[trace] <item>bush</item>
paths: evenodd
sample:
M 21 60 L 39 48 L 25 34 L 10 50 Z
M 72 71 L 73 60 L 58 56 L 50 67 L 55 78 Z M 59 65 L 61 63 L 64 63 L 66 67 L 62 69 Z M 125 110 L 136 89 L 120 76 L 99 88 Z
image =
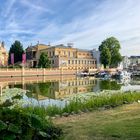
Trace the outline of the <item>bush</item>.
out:
M 24 112 L 21 110 L 12 109 L 6 108 L 0 108 L 0 139 L 7 140 L 44 140 L 44 139 L 51 140 L 59 139 L 62 133 L 62 130 L 59 128 L 55 127 L 52 123 L 48 118 L 44 119 L 43 119 L 39 116 L 35 114 Z
M 22 90 L 18 89 L 10 89 L 10 92 L 9 90 L 5 90 L 2 96 L 1 98 L 0 96 L 0 140 L 44 140 L 44 139 L 51 140 L 59 139 L 62 133 L 62 130 L 59 128 L 55 127 L 49 118 L 46 114 L 40 114 L 40 111 L 34 111 L 34 112 L 30 110 L 26 111 L 27 110 L 23 110 L 23 101 L 22 103 L 23 95 L 26 93 Z

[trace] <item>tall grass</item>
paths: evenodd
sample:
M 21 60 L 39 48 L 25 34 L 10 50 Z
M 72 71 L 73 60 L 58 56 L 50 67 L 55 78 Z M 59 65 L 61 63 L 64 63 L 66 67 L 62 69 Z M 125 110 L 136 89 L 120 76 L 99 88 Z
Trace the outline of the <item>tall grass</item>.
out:
M 64 113 L 69 113 L 67 114 L 73 113 L 71 112 L 78 113 L 80 111 L 94 110 L 99 108 L 102 107 L 107 107 L 105 106 L 111 107 L 115 107 L 124 104 L 128 103 L 132 103 L 136 101 L 140 100 L 140 92 L 125 92 L 123 93 L 106 94 L 95 96 L 93 96 L 88 99 L 79 98 L 75 98 L 72 100 L 62 108 L 61 107 L 53 106 L 43 107 L 45 106 L 38 106 L 34 107 L 32 106 L 24 108 L 23 109 L 23 110 L 28 112 L 29 111 L 39 115 L 43 117 L 49 116 L 62 115 Z

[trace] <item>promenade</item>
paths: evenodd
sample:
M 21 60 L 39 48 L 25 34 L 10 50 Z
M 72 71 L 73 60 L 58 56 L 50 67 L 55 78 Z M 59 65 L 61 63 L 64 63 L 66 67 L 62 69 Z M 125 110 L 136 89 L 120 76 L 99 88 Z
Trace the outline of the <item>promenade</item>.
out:
M 3 68 L 5 69 L 0 69 L 0 77 L 19 77 L 34 76 L 48 76 L 63 75 L 75 75 L 77 71 L 75 70 L 62 69 L 58 69 L 52 68 L 54 69 L 49 69 L 41 68 L 43 69 L 39 68 L 41 69 L 35 68 L 31 69 L 21 68 L 22 69 L 18 68 L 20 69 L 14 68 L 16 69 L 12 68 L 14 69 L 7 69 Z
M 34 76 L 53 76 L 68 75 L 75 75 L 80 72 L 85 71 L 81 69 L 81 70 L 72 69 L 60 68 L 49 68 L 51 69 L 45 68 L 29 68 L 31 69 L 27 68 L 3 68 L 1 69 L 0 70 L 0 77 L 26 77 L 31 76 L 29 77 Z M 105 70 L 92 69 L 91 73 L 94 72 L 107 71 L 111 74 L 112 74 L 116 73 L 117 69 L 103 69 Z

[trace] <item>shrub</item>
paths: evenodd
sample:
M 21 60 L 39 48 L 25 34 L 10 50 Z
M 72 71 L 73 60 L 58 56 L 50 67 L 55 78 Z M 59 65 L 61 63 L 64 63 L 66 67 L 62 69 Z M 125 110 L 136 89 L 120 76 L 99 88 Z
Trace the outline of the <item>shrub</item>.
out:
M 0 108 L 0 139 L 7 140 L 19 140 L 23 139 L 28 140 L 45 140 L 43 139 L 52 140 L 59 139 L 62 133 L 62 130 L 59 128 L 55 127 L 52 123 L 48 118 L 44 119 L 37 115 L 32 113 L 23 112 L 22 110 L 11 109 L 7 108 Z

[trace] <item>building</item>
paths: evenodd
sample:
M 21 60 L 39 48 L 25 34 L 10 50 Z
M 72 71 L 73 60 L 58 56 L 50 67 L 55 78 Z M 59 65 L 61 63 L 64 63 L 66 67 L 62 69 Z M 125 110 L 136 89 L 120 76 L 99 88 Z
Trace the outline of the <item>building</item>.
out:
M 31 66 L 32 67 L 33 67 L 37 66 L 40 55 L 43 52 L 47 53 L 49 60 L 50 58 L 51 63 L 51 67 L 54 68 L 63 68 L 61 67 L 68 69 L 73 69 L 84 70 L 95 69 L 96 67 L 96 60 L 93 56 L 92 51 L 88 50 L 79 49 L 77 48 L 73 48 L 73 44 L 69 44 L 66 46 L 62 44 L 54 46 L 50 46 L 44 45 L 43 48 L 41 44 L 37 44 L 39 45 L 29 47 L 26 49 L 27 59 L 28 60 L 33 62 Z M 30 60 L 29 58 L 30 54 L 32 56 L 33 54 L 33 57 L 30 57 Z M 38 49 L 36 48 L 40 46 L 40 49 Z
M 42 44 L 38 44 L 33 46 L 32 45 L 27 47 L 26 50 L 26 54 L 27 64 L 25 64 L 29 67 L 36 67 L 37 66 L 40 55 L 40 50 L 42 50 L 48 48 L 49 46 Z
M 132 56 L 128 59 L 130 59 L 130 65 L 135 65 L 140 64 L 140 56 Z
M 0 66 L 6 66 L 8 63 L 8 54 L 5 48 L 5 46 L 4 42 L 0 42 Z
M 121 65 L 122 69 L 127 69 L 125 70 L 129 69 L 130 64 L 130 60 L 128 56 L 123 56 L 122 59 L 122 61 L 120 65 Z
M 95 49 L 93 49 L 92 52 L 93 56 L 96 60 L 96 64 L 98 69 L 101 68 L 100 55 L 100 51 Z

